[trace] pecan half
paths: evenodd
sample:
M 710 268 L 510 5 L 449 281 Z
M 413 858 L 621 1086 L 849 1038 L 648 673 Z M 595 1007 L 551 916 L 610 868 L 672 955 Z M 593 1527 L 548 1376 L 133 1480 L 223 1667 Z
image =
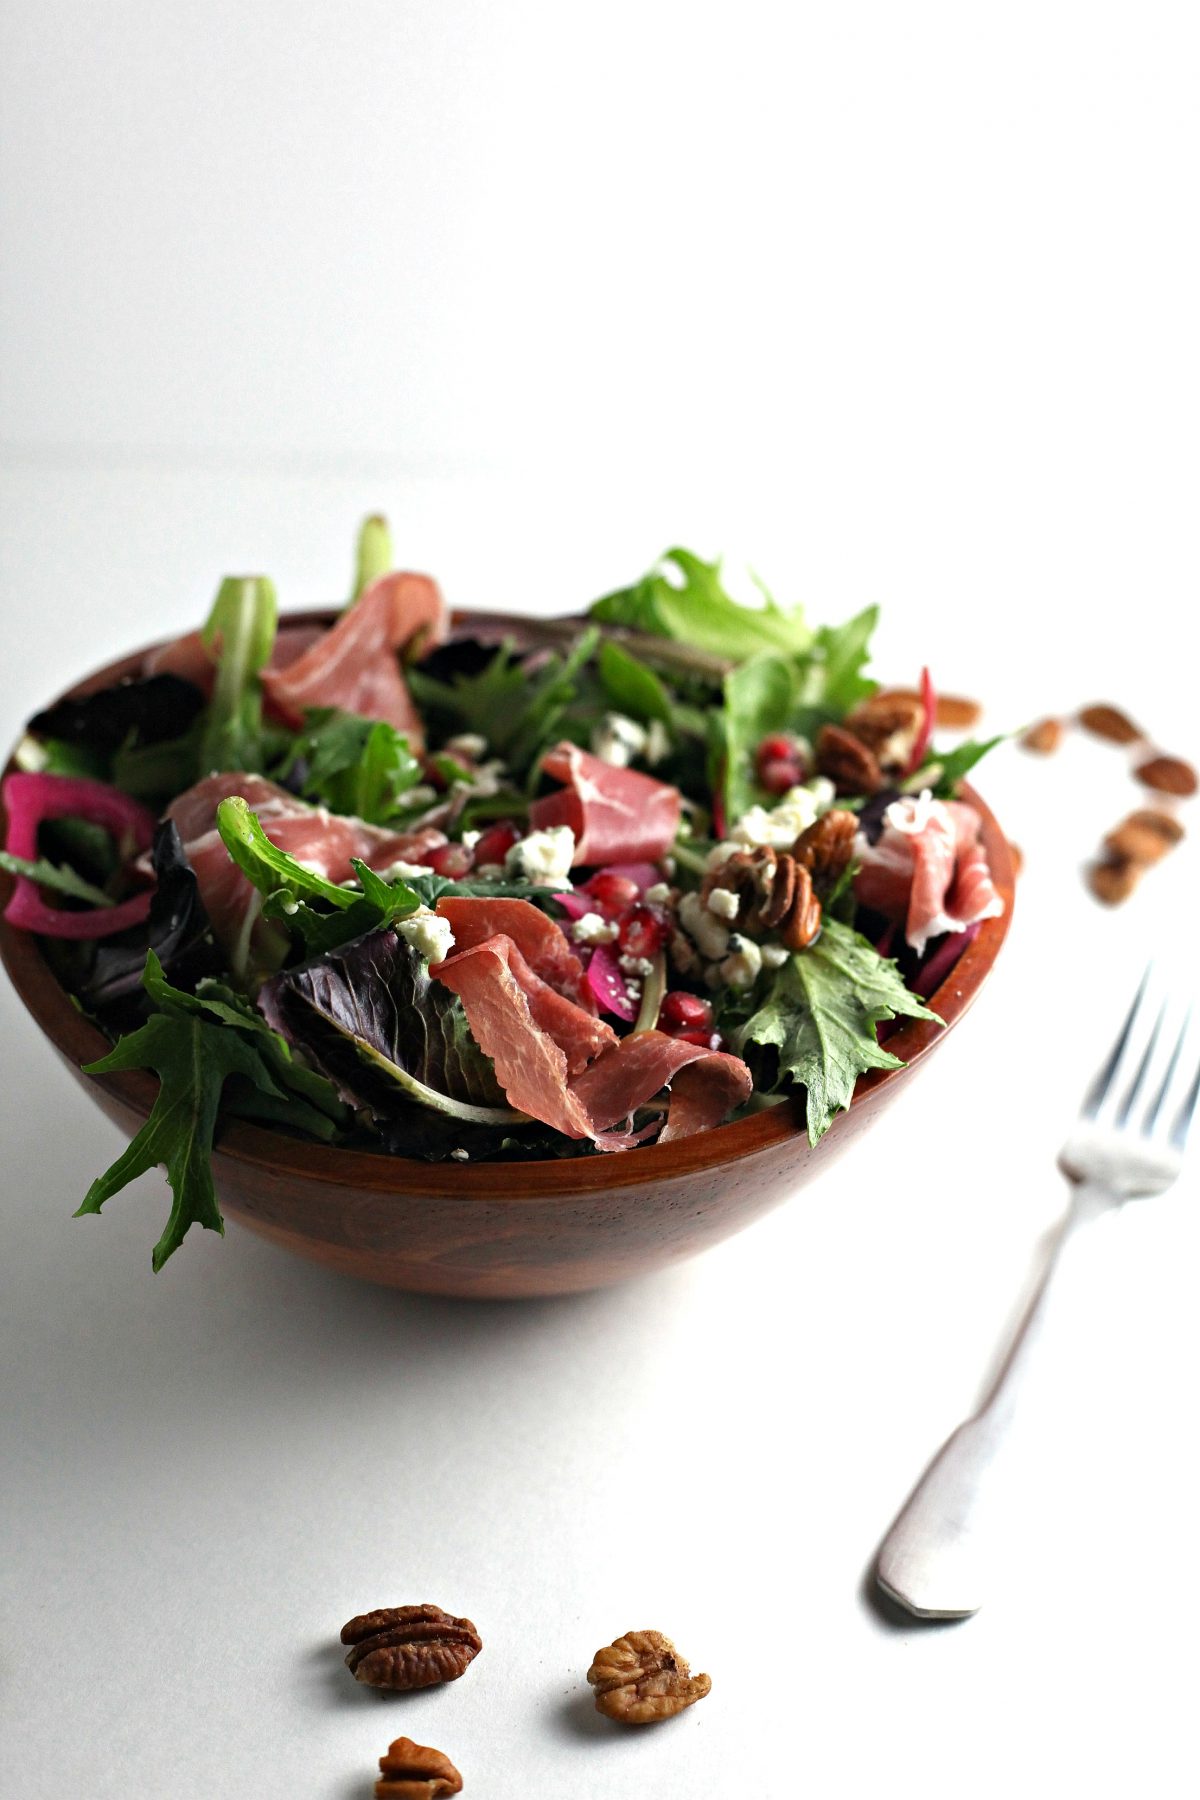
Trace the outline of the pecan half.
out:
M 785 947 L 793 951 L 804 949 L 815 939 L 821 929 L 822 917 L 821 903 L 813 891 L 813 879 L 806 867 L 796 863 L 796 883 L 795 894 L 790 912 L 780 927 L 780 938 Z
M 834 808 L 823 814 L 797 838 L 789 854 L 811 874 L 813 887 L 823 898 L 830 893 L 851 863 L 858 826 L 857 816 L 849 811 Z
M 657 1631 L 631 1631 L 596 1653 L 586 1678 L 595 1689 L 595 1704 L 600 1713 L 626 1724 L 641 1724 L 669 1718 L 708 1694 L 712 1684 L 708 1674 L 691 1675 L 686 1660 L 679 1655 L 670 1640 Z
M 1037 722 L 1026 730 L 1019 740 L 1021 747 L 1036 754 L 1049 755 L 1058 750 L 1062 741 L 1064 730 L 1062 720 L 1052 717 L 1048 717 Z
M 907 767 L 925 716 L 924 704 L 917 694 L 902 690 L 882 690 L 858 705 L 843 721 L 843 728 L 872 751 L 884 772 L 899 773 Z
M 1183 759 L 1164 755 L 1155 755 L 1140 763 L 1135 769 L 1135 776 L 1142 784 L 1158 791 L 1182 797 L 1188 797 L 1195 793 L 1197 788 L 1197 775 L 1193 767 Z
M 1118 744 L 1127 744 L 1137 741 L 1143 734 L 1124 712 L 1110 704 L 1094 704 L 1082 708 L 1078 715 L 1080 725 L 1093 735 Z
M 711 893 L 720 889 L 733 892 L 739 896 L 738 918 L 750 930 L 773 930 L 781 924 L 791 908 L 794 896 L 796 871 L 794 859 L 767 846 L 735 852 L 706 875 L 701 886 L 701 897 L 706 909 Z
M 816 746 L 816 765 L 818 772 L 832 780 L 839 794 L 874 794 L 885 784 L 879 761 L 872 750 L 849 730 L 833 725 L 824 725 L 818 734 Z
M 1145 867 L 1162 859 L 1184 836 L 1183 826 L 1170 815 L 1155 809 L 1141 809 L 1129 815 L 1104 838 L 1104 847 L 1112 856 Z
M 1114 906 L 1124 902 L 1132 893 L 1140 880 L 1141 869 L 1133 863 L 1116 858 L 1112 858 L 1093 865 L 1088 873 L 1088 884 L 1094 896 L 1104 904 Z
M 391 1744 L 386 1755 L 379 1759 L 381 1774 L 374 1791 L 378 1800 L 436 1800 L 461 1792 L 463 1784 L 461 1774 L 440 1750 L 416 1744 L 408 1737 L 400 1737 Z
M 431 1686 L 461 1677 L 483 1645 L 472 1621 L 451 1616 L 435 1605 L 424 1604 L 382 1609 L 351 1619 L 341 1630 L 341 1643 L 351 1646 L 345 1661 L 357 1680 L 371 1686 L 400 1691 Z

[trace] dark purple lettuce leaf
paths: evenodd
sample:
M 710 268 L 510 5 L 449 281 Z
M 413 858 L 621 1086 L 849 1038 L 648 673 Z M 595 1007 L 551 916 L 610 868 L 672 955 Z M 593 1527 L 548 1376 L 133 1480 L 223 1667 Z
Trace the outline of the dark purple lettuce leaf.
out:
M 143 745 L 162 743 L 182 736 L 205 706 L 204 694 L 193 684 L 173 674 L 161 674 L 141 679 L 127 679 L 80 699 L 62 701 L 29 720 L 28 731 L 35 736 L 51 738 L 110 752 L 128 744 Z
M 142 978 L 148 950 L 153 949 L 175 986 L 191 990 L 202 977 L 223 973 L 226 959 L 215 943 L 196 877 L 186 856 L 176 825 L 166 820 L 156 828 L 151 857 L 157 880 L 147 921 L 99 942 L 88 973 L 78 985 L 79 998 L 89 1010 L 101 1010 L 143 995 Z
M 268 1023 L 334 1083 L 342 1098 L 355 1108 L 369 1111 L 392 1140 L 394 1125 L 416 1108 L 441 1113 L 459 1132 L 466 1125 L 509 1128 L 522 1117 L 509 1110 L 490 1061 L 473 1041 L 458 997 L 429 976 L 428 963 L 395 931 L 387 927 L 367 934 L 268 980 L 259 992 L 259 1006 Z

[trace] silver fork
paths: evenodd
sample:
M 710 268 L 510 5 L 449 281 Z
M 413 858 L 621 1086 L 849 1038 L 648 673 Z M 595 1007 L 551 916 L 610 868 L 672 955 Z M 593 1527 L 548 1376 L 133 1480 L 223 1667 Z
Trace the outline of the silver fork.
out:
M 1075 1186 L 1049 1265 L 1018 1329 L 999 1374 L 978 1411 L 956 1429 L 932 1461 L 885 1537 L 876 1562 L 876 1579 L 885 1594 L 920 1618 L 962 1618 L 980 1609 L 986 1583 L 987 1541 L 980 1522 L 992 1470 L 1008 1432 L 1060 1272 L 1081 1227 L 1129 1199 L 1161 1193 L 1176 1180 L 1200 1089 L 1200 1058 L 1187 1057 L 1191 1010 L 1173 1036 L 1164 1031 L 1172 999 L 1159 993 L 1153 967 L 1147 969 L 1114 1047 L 1085 1097 L 1080 1116 L 1060 1155 L 1060 1164 Z

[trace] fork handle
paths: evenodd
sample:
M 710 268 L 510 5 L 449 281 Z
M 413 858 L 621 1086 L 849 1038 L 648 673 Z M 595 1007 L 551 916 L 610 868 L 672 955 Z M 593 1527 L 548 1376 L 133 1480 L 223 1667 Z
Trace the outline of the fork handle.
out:
M 983 1602 L 987 1575 L 987 1543 L 983 1517 L 992 1471 L 1007 1436 L 1068 1248 L 1081 1226 L 1114 1204 L 1107 1189 L 1082 1181 L 1073 1190 L 1071 1203 L 1042 1279 L 1018 1328 L 1003 1365 L 980 1410 L 952 1433 L 929 1465 L 883 1541 L 876 1566 L 877 1579 L 885 1594 L 921 1618 L 962 1618 L 975 1613 Z

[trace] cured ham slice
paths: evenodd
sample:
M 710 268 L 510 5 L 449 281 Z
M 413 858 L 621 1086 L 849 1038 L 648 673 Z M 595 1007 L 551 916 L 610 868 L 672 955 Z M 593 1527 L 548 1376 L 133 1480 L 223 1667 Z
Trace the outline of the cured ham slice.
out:
M 565 788 L 533 802 L 529 817 L 536 830 L 568 825 L 575 836 L 574 867 L 619 863 L 658 863 L 674 841 L 680 821 L 680 794 L 676 788 L 637 771 L 612 765 L 575 745 L 563 741 L 543 758 L 542 769 Z
M 946 933 L 955 933 L 1003 911 L 1003 901 L 992 882 L 980 833 L 979 815 L 964 802 L 937 802 L 927 793 L 898 800 L 887 808 L 879 841 L 872 846 L 861 833 L 854 849 L 861 866 L 853 884 L 858 901 L 887 918 L 904 922 L 906 942 L 922 955 L 931 939 Z
M 530 968 L 548 985 L 594 1014 L 595 1004 L 582 963 L 560 926 L 531 903 L 518 898 L 444 897 L 437 902 L 436 912 L 451 923 L 457 950 L 468 950 L 501 933 L 515 945 Z
M 253 885 L 230 858 L 215 825 L 219 801 L 239 794 L 255 812 L 270 842 L 332 882 L 352 880 L 352 857 L 380 870 L 401 861 L 421 866 L 430 852 L 446 843 L 445 834 L 433 828 L 398 834 L 349 816 L 335 815 L 308 805 L 261 775 L 226 771 L 209 777 L 172 801 L 165 815 L 176 823 L 216 936 L 227 946 L 239 945 L 257 913 L 259 897 Z
M 143 660 L 143 675 L 148 676 L 169 672 L 189 681 L 207 695 L 211 694 L 215 673 L 215 655 L 205 646 L 201 632 L 195 631 L 149 652 Z M 287 669 L 324 635 L 326 629 L 318 625 L 284 624 L 278 630 L 274 641 L 269 667 L 279 670 Z
M 492 1061 L 510 1104 L 576 1140 L 590 1136 L 601 1149 L 626 1148 L 644 1134 L 611 1131 L 682 1072 L 683 1084 L 673 1100 L 662 1140 L 679 1139 L 715 1124 L 749 1096 L 752 1084 L 749 1068 L 735 1057 L 686 1044 L 653 1030 L 618 1042 L 611 1028 L 574 1005 L 539 982 L 510 939 L 498 935 L 456 952 L 429 972 L 461 997 L 472 1036 Z
M 286 668 L 268 668 L 262 675 L 263 690 L 276 714 L 298 728 L 308 707 L 334 707 L 389 724 L 405 733 L 414 747 L 420 748 L 424 741 L 421 721 L 400 671 L 396 653 L 419 636 L 430 647 L 444 637 L 447 614 L 440 591 L 430 577 L 411 573 L 383 575 L 368 587 L 350 610 Z

